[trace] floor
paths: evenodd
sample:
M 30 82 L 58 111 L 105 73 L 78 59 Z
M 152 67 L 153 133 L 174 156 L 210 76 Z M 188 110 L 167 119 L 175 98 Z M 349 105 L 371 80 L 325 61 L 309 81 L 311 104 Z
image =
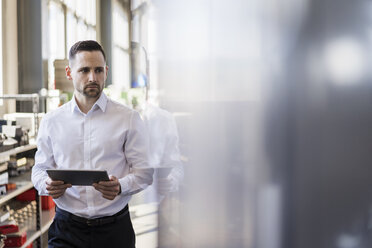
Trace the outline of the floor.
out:
M 157 241 L 157 236 L 158 226 L 157 221 L 158 205 L 155 203 L 143 203 L 143 201 L 140 194 L 131 200 L 130 207 L 130 213 L 132 222 L 136 235 L 136 248 L 158 248 Z

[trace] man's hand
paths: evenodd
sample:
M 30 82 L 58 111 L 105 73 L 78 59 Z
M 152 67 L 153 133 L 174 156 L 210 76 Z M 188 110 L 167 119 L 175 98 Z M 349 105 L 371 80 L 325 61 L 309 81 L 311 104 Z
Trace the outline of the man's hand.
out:
M 73 186 L 70 184 L 66 184 L 62 181 L 53 181 L 52 179 L 48 178 L 46 181 L 46 188 L 48 192 L 49 195 L 52 196 L 53 199 L 56 199 L 63 195 L 67 188 L 69 188 Z
M 101 192 L 103 197 L 109 200 L 113 200 L 121 191 L 121 187 L 119 182 L 117 178 L 113 176 L 110 176 L 110 181 L 101 181 L 97 183 L 94 183 L 93 186 L 95 189 Z

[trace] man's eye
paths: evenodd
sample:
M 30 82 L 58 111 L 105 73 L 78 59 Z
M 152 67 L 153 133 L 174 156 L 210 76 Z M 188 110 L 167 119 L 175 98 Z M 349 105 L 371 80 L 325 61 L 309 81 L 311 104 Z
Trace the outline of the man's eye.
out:
M 84 73 L 88 73 L 89 71 L 89 69 L 88 68 L 85 68 L 81 69 L 81 72 Z
M 102 68 L 98 68 L 96 70 L 95 69 L 96 73 L 100 73 L 104 71 L 103 70 Z

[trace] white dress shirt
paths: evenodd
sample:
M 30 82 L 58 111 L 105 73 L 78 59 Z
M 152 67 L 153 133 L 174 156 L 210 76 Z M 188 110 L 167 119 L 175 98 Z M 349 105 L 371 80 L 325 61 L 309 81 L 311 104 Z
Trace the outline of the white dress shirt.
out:
M 74 98 L 56 110 L 46 114 L 41 121 L 37 141 L 37 151 L 35 157 L 35 164 L 32 170 L 32 181 L 40 195 L 48 195 L 45 182 L 48 177 L 45 169 L 68 169 L 107 170 L 108 174 L 118 178 L 121 186 L 121 194 L 111 201 L 103 198 L 101 193 L 90 186 L 73 186 L 67 189 L 64 195 L 54 200 L 58 207 L 79 216 L 93 218 L 112 215 L 120 211 L 129 202 L 131 195 L 144 189 L 151 184 L 153 171 L 148 164 L 148 138 L 144 124 L 137 112 L 108 98 L 103 92 L 100 97 L 87 114 L 81 112 Z

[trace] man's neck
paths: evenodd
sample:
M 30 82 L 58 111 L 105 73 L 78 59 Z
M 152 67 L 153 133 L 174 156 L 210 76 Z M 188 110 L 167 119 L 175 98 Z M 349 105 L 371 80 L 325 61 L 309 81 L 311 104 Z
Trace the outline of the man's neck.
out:
M 93 106 L 100 96 L 100 95 L 96 98 L 91 98 L 87 97 L 76 91 L 74 93 L 75 100 L 79 108 L 83 113 L 87 114 Z

